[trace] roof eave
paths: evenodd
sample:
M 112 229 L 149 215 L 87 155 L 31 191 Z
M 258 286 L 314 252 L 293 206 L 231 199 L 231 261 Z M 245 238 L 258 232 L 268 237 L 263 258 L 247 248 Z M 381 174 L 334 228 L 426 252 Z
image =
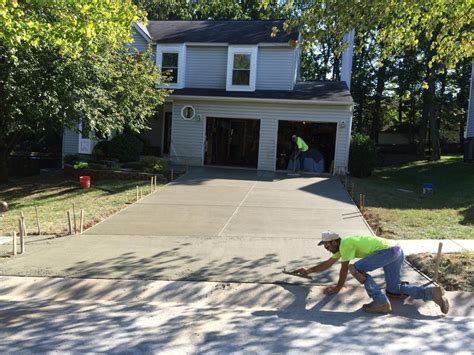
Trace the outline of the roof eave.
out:
M 172 99 L 204 100 L 227 101 L 240 101 L 244 100 L 250 102 L 264 102 L 273 103 L 277 102 L 305 104 L 306 105 L 327 105 L 344 106 L 348 106 L 352 107 L 354 103 L 352 99 L 350 102 L 333 101 L 327 100 L 304 100 L 292 99 L 270 98 L 259 98 L 237 97 L 206 96 L 190 95 L 177 95 L 171 94 L 167 99 L 167 101 L 172 101 Z

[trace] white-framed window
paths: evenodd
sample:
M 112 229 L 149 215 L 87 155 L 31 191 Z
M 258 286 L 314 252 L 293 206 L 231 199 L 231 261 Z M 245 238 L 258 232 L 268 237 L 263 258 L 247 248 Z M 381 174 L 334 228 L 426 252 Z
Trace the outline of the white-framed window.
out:
M 185 106 L 183 106 L 181 110 L 181 117 L 185 120 L 190 120 L 194 119 L 195 115 L 195 110 L 193 106 L 187 105 Z
M 186 48 L 184 44 L 180 45 L 164 45 L 158 44 L 156 51 L 156 65 L 160 68 L 161 72 L 167 75 L 172 80 L 163 85 L 163 87 L 174 88 L 184 88 L 185 76 L 184 78 L 185 70 L 185 62 Z
M 227 75 L 226 90 L 231 91 L 255 91 L 256 83 L 256 78 L 257 56 L 258 50 L 257 46 L 229 46 L 228 49 Z
M 81 154 L 91 154 L 92 152 L 92 133 L 89 127 L 81 120 L 79 123 L 79 143 L 78 152 Z

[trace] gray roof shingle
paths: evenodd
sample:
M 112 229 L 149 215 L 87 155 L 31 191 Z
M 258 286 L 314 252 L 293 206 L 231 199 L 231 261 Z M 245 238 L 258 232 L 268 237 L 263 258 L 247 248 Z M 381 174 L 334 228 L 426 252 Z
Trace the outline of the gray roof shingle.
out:
M 352 104 L 353 102 L 350 92 L 345 82 L 335 81 L 306 81 L 304 82 L 299 82 L 295 85 L 294 90 L 289 91 L 285 90 L 257 90 L 253 92 L 247 92 L 227 91 L 223 89 L 191 88 L 175 89 L 170 96 L 183 95 L 201 97 L 199 96 L 214 97 L 250 98 L 257 99 L 290 100 L 298 100 L 317 103 L 319 101 L 332 102 L 345 104 Z
M 298 31 L 294 30 L 287 32 L 283 30 L 283 20 L 250 20 L 246 21 L 242 20 L 218 20 L 216 21 L 148 21 L 147 28 L 153 40 L 158 43 L 182 43 L 187 42 L 210 43 L 247 44 L 270 43 L 287 43 L 291 40 L 298 40 Z M 275 37 L 271 37 L 272 29 L 274 26 L 280 29 Z

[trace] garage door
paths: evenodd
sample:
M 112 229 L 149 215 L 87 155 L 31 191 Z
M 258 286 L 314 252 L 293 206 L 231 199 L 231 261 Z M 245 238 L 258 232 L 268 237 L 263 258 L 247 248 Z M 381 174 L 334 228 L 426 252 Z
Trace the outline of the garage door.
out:
M 206 117 L 205 165 L 233 166 L 257 168 L 258 162 L 259 141 L 260 133 L 260 121 L 249 119 L 234 119 L 226 118 Z
M 337 131 L 337 127 L 336 123 L 297 121 L 279 121 L 278 132 L 276 168 L 276 170 L 287 170 L 289 160 L 294 149 L 294 145 L 290 137 L 295 134 L 302 138 L 309 145 L 310 156 L 314 156 L 317 160 L 321 155 L 324 159 L 324 172 L 330 172 L 331 166 L 334 159 L 336 135 Z

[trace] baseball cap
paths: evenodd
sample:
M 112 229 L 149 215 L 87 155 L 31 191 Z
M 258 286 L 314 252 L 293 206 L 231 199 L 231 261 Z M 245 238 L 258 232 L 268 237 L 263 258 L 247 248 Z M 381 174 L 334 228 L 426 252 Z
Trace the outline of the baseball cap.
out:
M 340 238 L 339 234 L 336 233 L 331 231 L 326 231 L 321 234 L 321 240 L 318 244 L 318 245 L 322 245 L 323 243 L 335 240 Z

